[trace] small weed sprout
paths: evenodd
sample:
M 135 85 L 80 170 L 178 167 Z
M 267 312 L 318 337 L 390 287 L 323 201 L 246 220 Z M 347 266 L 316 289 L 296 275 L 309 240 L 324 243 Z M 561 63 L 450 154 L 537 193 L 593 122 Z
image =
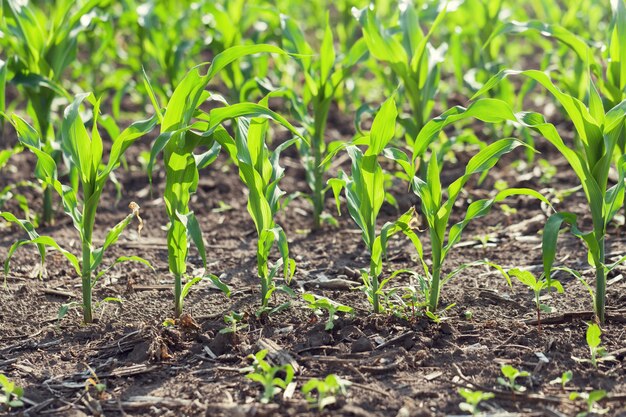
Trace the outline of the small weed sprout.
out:
M 540 279 L 537 279 L 531 272 L 515 268 L 508 271 L 508 273 L 516 278 L 534 292 L 534 298 L 536 309 L 538 329 L 541 330 L 541 312 L 552 312 L 553 308 L 547 305 L 541 303 L 540 298 L 542 291 L 547 289 L 548 291 L 552 288 L 556 289 L 558 293 L 563 293 L 564 289 L 559 281 L 553 279 L 549 281 L 545 279 L 545 275 L 541 275 Z
M 573 400 L 581 399 L 585 401 L 587 406 L 587 410 L 577 414 L 576 417 L 586 417 L 591 414 L 596 415 L 600 415 L 608 413 L 608 409 L 602 409 L 597 403 L 607 396 L 606 391 L 602 390 L 595 390 L 588 393 L 586 392 L 575 392 L 569 395 L 570 400 L 575 401 Z
M 479 404 L 483 401 L 494 398 L 494 393 L 487 393 L 480 391 L 475 391 L 463 388 L 457 392 L 466 400 L 459 404 L 459 408 L 463 411 L 469 412 L 473 415 L 479 415 Z
M 227 334 L 233 334 L 234 337 L 239 331 L 244 329 L 249 326 L 241 321 L 245 320 L 246 314 L 244 313 L 232 311 L 224 316 L 224 320 L 227 325 L 227 327 L 222 328 L 218 333 Z
M 354 314 L 353 308 L 336 302 L 324 297 L 320 297 L 309 293 L 305 293 L 301 297 L 308 303 L 308 307 L 312 309 L 317 315 L 321 315 L 323 310 L 327 311 L 329 316 L 325 326 L 325 330 L 329 331 L 334 328 L 334 320 L 338 318 L 336 313 L 340 312 L 343 313 Z
M 94 387 L 99 397 L 102 397 L 106 390 L 106 384 L 101 381 L 94 370 L 94 369 L 87 365 L 89 371 L 92 376 L 88 378 L 85 382 L 85 391 L 89 391 L 91 387 Z
M 597 324 L 593 323 L 588 323 L 588 326 L 586 334 L 586 341 L 588 346 L 590 350 L 591 358 L 591 362 L 595 369 L 597 367 L 598 359 L 604 357 L 606 354 L 606 350 L 600 346 L 601 342 L 601 329 Z
M 501 371 L 504 377 L 498 377 L 497 380 L 499 384 L 510 389 L 514 392 L 524 392 L 527 388 L 516 383 L 517 378 L 522 377 L 529 377 L 530 373 L 526 371 L 521 371 L 514 367 L 510 365 L 502 365 Z
M 350 384 L 350 382 L 341 378 L 334 374 L 330 374 L 323 380 L 316 378 L 311 379 L 302 387 L 302 391 L 311 407 L 316 408 L 321 411 L 326 407 L 337 402 L 337 395 L 345 395 L 346 389 Z
M 22 387 L 16 386 L 14 382 L 10 381 L 4 374 L 0 374 L 0 386 L 2 390 L 3 397 L 0 397 L 0 409 L 5 408 L 16 408 L 25 406 L 22 400 L 24 391 Z
M 268 403 L 272 401 L 274 397 L 287 387 L 292 382 L 294 375 L 294 368 L 289 364 L 281 366 L 271 366 L 265 359 L 268 353 L 266 348 L 248 357 L 254 361 L 251 367 L 251 372 L 245 376 L 255 382 L 260 383 L 263 387 L 263 393 L 261 399 L 261 403 Z M 276 376 L 280 373 L 284 373 L 284 377 Z
M 573 375 L 572 371 L 567 371 L 563 372 L 561 376 L 554 379 L 554 380 L 550 381 L 550 384 L 560 384 L 563 390 L 565 389 L 566 384 L 572 380 L 573 379 Z

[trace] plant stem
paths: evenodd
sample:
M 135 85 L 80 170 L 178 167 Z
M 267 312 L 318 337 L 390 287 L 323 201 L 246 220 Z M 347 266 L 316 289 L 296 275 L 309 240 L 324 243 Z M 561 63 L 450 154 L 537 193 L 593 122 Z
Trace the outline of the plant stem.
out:
M 268 281 L 266 277 L 261 277 L 261 298 L 262 304 L 261 302 L 262 307 L 266 307 L 268 303 L 267 294 L 269 290 L 269 288 Z
M 600 254 L 596 267 L 596 282 L 595 305 L 596 314 L 599 322 L 603 324 L 605 320 L 605 307 L 606 285 L 606 270 L 604 265 L 605 257 L 605 241 L 604 238 L 598 241 Z
M 82 280 L 83 315 L 85 324 L 92 323 L 92 293 L 91 270 L 91 243 L 85 238 L 82 245 L 82 272 L 81 276 Z
M 325 140 L 324 138 L 330 104 L 330 100 L 325 100 L 323 94 L 315 100 L 314 131 L 311 145 L 314 158 L 314 184 L 312 197 L 314 206 L 314 230 L 319 230 L 321 226 L 321 215 L 324 209 L 325 198 L 323 188 L 323 178 L 325 170 L 321 165 L 323 160 L 323 154 L 325 147 Z
M 182 314 L 183 309 L 182 286 L 182 277 L 179 275 L 175 275 L 174 288 L 175 310 L 175 318 L 179 318 Z
M 43 202 L 42 223 L 45 225 L 51 225 L 53 221 L 53 214 L 52 193 L 53 189 L 44 183 L 43 188 Z
M 379 277 L 376 275 L 374 262 L 370 262 L 370 277 L 371 281 L 372 301 L 374 313 L 381 313 L 378 290 L 379 292 Z
M 82 238 L 82 268 L 81 272 L 83 300 L 83 310 L 84 322 L 87 324 L 92 322 L 92 239 L 96 213 L 97 205 L 90 202 L 99 200 L 101 190 L 97 190 L 91 183 L 83 183 L 82 185 L 85 201 L 83 209 Z
M 538 307 L 537 312 L 537 319 L 538 331 L 541 335 L 541 311 Z
M 433 313 L 437 310 L 438 306 L 439 299 L 440 293 L 440 273 L 441 267 L 438 263 L 433 265 L 433 273 L 431 278 L 430 293 L 429 305 L 428 307 L 429 311 Z

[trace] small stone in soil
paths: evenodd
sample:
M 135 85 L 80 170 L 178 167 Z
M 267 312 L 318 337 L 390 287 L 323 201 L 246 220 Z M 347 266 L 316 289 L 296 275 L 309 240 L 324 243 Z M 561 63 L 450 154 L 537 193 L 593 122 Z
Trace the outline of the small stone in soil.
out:
M 358 339 L 352 343 L 351 350 L 352 353 L 355 353 L 368 352 L 373 350 L 373 344 L 367 337 L 363 336 Z

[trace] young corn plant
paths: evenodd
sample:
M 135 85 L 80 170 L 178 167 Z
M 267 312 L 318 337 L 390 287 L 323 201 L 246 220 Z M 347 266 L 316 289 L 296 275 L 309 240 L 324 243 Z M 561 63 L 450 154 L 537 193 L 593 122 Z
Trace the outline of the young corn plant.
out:
M 486 174 L 502 157 L 523 143 L 515 139 L 510 138 L 498 140 L 480 151 L 470 159 L 465 168 L 464 174 L 451 183 L 445 190 L 442 186 L 441 171 L 436 153 L 432 154 L 428 163 L 425 181 L 414 175 L 412 184 L 414 192 L 421 198 L 421 212 L 428 224 L 431 249 L 430 266 L 426 261 L 420 239 L 412 229 L 407 228 L 402 230 L 412 241 L 420 259 L 425 275 L 422 291 L 427 301 L 427 312 L 435 314 L 439 305 L 441 287 L 464 268 L 473 264 L 464 265 L 447 274 L 443 273 L 444 262 L 452 248 L 460 241 L 463 231 L 472 220 L 487 215 L 494 205 L 513 195 L 525 195 L 534 197 L 548 204 L 550 203 L 539 193 L 529 188 L 513 188 L 500 191 L 491 199 L 482 199 L 472 202 L 468 207 L 463 220 L 453 225 L 449 225 L 451 215 L 465 185 L 472 176 Z M 409 171 L 408 157 L 398 151 L 394 156 Z M 433 123 L 440 123 L 443 119 L 435 119 Z M 488 264 L 503 272 L 499 266 Z M 508 276 L 503 274 L 510 283 Z
M 370 261 L 369 270 L 361 270 L 366 295 L 373 307 L 375 313 L 383 312 L 380 298 L 388 279 L 381 281 L 383 255 L 386 250 L 386 244 L 390 236 L 407 227 L 414 213 L 413 209 L 409 210 L 395 222 L 386 223 L 377 234 L 377 218 L 385 198 L 384 176 L 383 171 L 378 159 L 384 152 L 385 148 L 394 136 L 396 127 L 397 111 L 394 99 L 390 98 L 383 103 L 375 117 L 369 134 L 357 138 L 351 143 L 344 145 L 352 161 L 350 177 L 341 171 L 339 177 L 327 181 L 333 190 L 339 215 L 340 215 L 340 192 L 344 188 L 349 213 L 362 232 L 362 237 L 369 253 Z M 361 151 L 356 145 L 366 145 L 365 152 Z
M 342 93 L 343 82 L 357 62 L 364 56 L 367 50 L 366 44 L 361 41 L 357 42 L 343 59 L 337 56 L 329 16 L 327 16 L 323 39 L 319 53 L 319 57 L 313 56 L 314 50 L 306 41 L 304 34 L 292 19 L 282 15 L 281 22 L 283 33 L 283 46 L 286 51 L 299 55 L 298 62 L 304 76 L 302 99 L 291 94 L 291 101 L 299 119 L 306 129 L 306 135 L 310 142 L 301 142 L 298 147 L 305 170 L 307 184 L 311 190 L 310 199 L 313 205 L 313 228 L 319 229 L 325 217 L 332 222 L 332 218 L 324 213 L 325 199 L 329 187 L 325 185 L 324 176 L 330 165 L 329 161 L 324 163 L 328 153 L 325 135 L 329 111 L 332 104 Z M 313 115 L 308 114 L 311 108 Z
M 146 76 L 145 81 L 160 122 L 161 132 L 152 149 L 148 169 L 151 174 L 156 156 L 163 151 L 166 179 L 164 199 L 167 213 L 171 223 L 167 236 L 169 267 L 174 277 L 174 311 L 177 318 L 182 314 L 184 293 L 183 281 L 186 275 L 189 244 L 192 240 L 199 252 L 205 271 L 207 263 L 206 251 L 199 223 L 189 205 L 190 199 L 198 184 L 199 170 L 206 167 L 213 162 L 223 147 L 233 161 L 239 168 L 241 177 L 250 190 L 248 209 L 254 219 L 259 237 L 257 260 L 262 281 L 262 298 L 265 306 L 268 298 L 272 276 L 268 270 L 267 256 L 276 237 L 284 258 L 285 273 L 293 272 L 294 263 L 288 260 L 287 244 L 284 232 L 273 224 L 273 215 L 278 207 L 281 193 L 276 185 L 283 171 L 277 168 L 280 149 L 270 154 L 263 140 L 267 126 L 261 118 L 271 118 L 298 135 L 297 131 L 283 117 L 268 109 L 266 101 L 262 104 L 244 103 L 229 105 L 220 97 L 205 90 L 209 82 L 224 68 L 241 57 L 264 52 L 284 54 L 283 50 L 274 46 L 261 44 L 249 46 L 235 46 L 217 55 L 208 67 L 206 74 L 201 73 L 201 65 L 190 70 L 175 89 L 163 114 Z M 216 276 L 205 272 L 202 278 L 207 278 L 228 295 L 230 290 Z M 225 105 L 206 112 L 199 108 L 211 97 Z M 236 125 L 236 140 L 232 137 L 223 125 L 226 121 L 238 118 Z M 186 284 L 188 289 L 191 282 L 199 282 L 193 278 Z M 209 149 L 198 153 L 199 148 Z M 253 117 L 252 121 L 244 117 Z
M 28 100 L 29 111 L 32 115 L 43 146 L 41 150 L 54 157 L 56 163 L 60 158 L 60 140 L 55 135 L 51 120 L 51 115 L 53 100 L 58 97 L 71 98 L 61 85 L 61 78 L 65 70 L 77 57 L 77 39 L 80 34 L 88 29 L 91 21 L 90 12 L 97 7 L 105 5 L 108 0 L 93 0 L 78 2 L 63 0 L 56 2 L 52 8 L 40 8 L 31 3 L 14 0 L 6 0 L 1 6 L 3 12 L 0 16 L 0 38 L 4 38 L 11 58 L 6 64 L 13 75 L 11 82 L 22 87 Z M 52 196 L 55 191 L 43 183 L 43 203 L 42 222 L 48 224 L 54 219 Z
M 109 268 L 98 272 L 106 250 L 115 243 L 134 217 L 139 218 L 139 231 L 142 226 L 138 205 L 134 203 L 130 204 L 131 213 L 108 232 L 102 246 L 97 248 L 92 244 L 97 210 L 103 190 L 113 172 L 117 168 L 124 153 L 137 139 L 151 131 L 156 126 L 156 118 L 133 123 L 113 140 L 111 150 L 105 156 L 103 144 L 98 128 L 100 102 L 89 93 L 77 95 L 74 101 L 66 108 L 62 128 L 63 147 L 70 165 L 79 175 L 79 190 L 60 182 L 58 168 L 53 158 L 43 150 L 45 146 L 37 131 L 24 120 L 15 115 L 10 119 L 17 132 L 19 141 L 37 157 L 36 176 L 46 185 L 57 192 L 62 201 L 65 212 L 71 219 L 78 232 L 82 248 L 82 262 L 72 253 L 63 249 L 50 236 L 40 236 L 29 221 L 18 219 L 10 213 L 5 212 L 0 214 L 5 220 L 21 227 L 27 234 L 29 238 L 19 240 L 10 247 L 5 265 L 5 273 L 8 272 L 9 262 L 15 251 L 21 246 L 28 244 L 36 244 L 41 257 L 42 267 L 45 260 L 45 247 L 50 247 L 59 251 L 68 259 L 82 280 L 82 298 L 83 318 L 85 323 L 92 323 L 92 289 L 96 282 Z M 90 135 L 79 113 L 81 105 L 87 99 L 93 106 L 92 130 Z M 115 264 L 128 261 L 135 261 L 151 266 L 145 259 L 135 256 L 125 256 L 116 259 Z M 103 160 L 108 155 L 108 162 Z
M 374 10 L 368 8 L 361 10 L 358 14 L 358 19 L 362 27 L 363 35 L 371 55 L 379 61 L 386 63 L 402 84 L 402 91 L 410 103 L 411 115 L 401 121 L 410 138 L 414 138 L 430 118 L 434 103 L 434 98 L 440 78 L 440 67 L 447 45 L 443 44 L 437 49 L 429 42 L 432 35 L 442 21 L 447 12 L 445 4 L 439 11 L 428 32 L 424 33 L 415 6 L 412 1 L 404 1 L 401 6 L 398 27 L 388 28 L 383 28 L 377 18 Z
M 564 223 L 570 225 L 571 232 L 582 240 L 587 247 L 589 264 L 595 269 L 596 280 L 594 309 L 599 321 L 603 324 L 605 317 L 606 286 L 608 266 L 606 264 L 605 249 L 607 226 L 624 203 L 624 197 L 626 170 L 626 155 L 619 155 L 619 140 L 624 129 L 626 116 L 626 99 L 606 112 L 602 104 L 602 100 L 593 82 L 589 83 L 589 95 L 586 104 L 569 94 L 558 89 L 547 74 L 533 70 L 527 71 L 503 71 L 493 77 L 475 96 L 479 96 L 495 86 L 500 80 L 508 76 L 520 74 L 537 82 L 549 91 L 563 108 L 573 124 L 581 143 L 580 149 L 573 149 L 565 144 L 554 126 L 546 122 L 539 113 L 522 113 L 516 119 L 527 126 L 541 133 L 566 159 L 580 181 L 588 203 L 592 219 L 592 230 L 584 232 L 579 229 L 576 215 L 564 212 L 553 214 L 548 220 L 544 228 L 543 247 L 544 272 L 549 286 L 551 282 L 551 274 L 556 253 L 556 246 L 559 230 Z M 619 176 L 616 184 L 609 188 L 609 173 L 614 168 Z
M 281 152 L 296 142 L 299 138 L 295 137 L 282 143 L 271 152 L 266 144 L 266 138 L 269 122 L 267 118 L 256 117 L 251 119 L 240 117 L 237 121 L 237 125 L 235 137 L 237 163 L 241 180 L 248 190 L 248 200 L 247 209 L 255 225 L 257 236 L 257 271 L 261 284 L 261 308 L 266 309 L 273 292 L 279 289 L 291 293 L 293 292 L 285 285 L 277 287 L 274 280 L 281 266 L 285 281 L 289 283 L 295 271 L 295 260 L 289 257 L 289 251 L 287 237 L 281 226 L 277 224 L 275 218 L 282 206 L 284 193 L 279 187 L 279 183 L 284 174 L 284 170 L 279 164 L 279 157 Z M 271 269 L 269 259 L 272 248 L 276 243 L 281 257 Z M 266 106 L 268 96 L 261 101 Z

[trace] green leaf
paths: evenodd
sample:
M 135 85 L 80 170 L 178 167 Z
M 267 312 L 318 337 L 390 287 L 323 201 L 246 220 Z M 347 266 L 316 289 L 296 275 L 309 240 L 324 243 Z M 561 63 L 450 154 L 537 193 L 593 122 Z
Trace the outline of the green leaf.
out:
M 525 285 L 529 287 L 530 289 L 535 290 L 536 285 L 537 281 L 533 274 L 531 272 L 515 268 L 508 271 L 509 274 L 512 275 Z
M 599 347 L 601 343 L 601 329 L 597 324 L 593 323 L 588 323 L 588 326 L 586 334 L 586 341 L 589 347 L 593 349 Z
M 395 102 L 393 98 L 388 98 L 382 105 L 374 119 L 370 133 L 370 145 L 364 156 L 375 155 L 379 155 L 395 135 L 395 131 L 396 121 L 398 114 Z
M 330 16 L 327 12 L 326 19 L 326 26 L 320 52 L 320 80 L 322 84 L 326 83 L 329 78 L 335 62 L 335 58 L 334 41 L 330 21 Z
M 406 53 L 401 44 L 392 36 L 386 33 L 382 33 L 378 26 L 374 12 L 368 8 L 360 11 L 360 16 L 359 20 L 363 30 L 363 35 L 370 52 L 376 59 L 394 64 L 408 63 L 408 58 Z

